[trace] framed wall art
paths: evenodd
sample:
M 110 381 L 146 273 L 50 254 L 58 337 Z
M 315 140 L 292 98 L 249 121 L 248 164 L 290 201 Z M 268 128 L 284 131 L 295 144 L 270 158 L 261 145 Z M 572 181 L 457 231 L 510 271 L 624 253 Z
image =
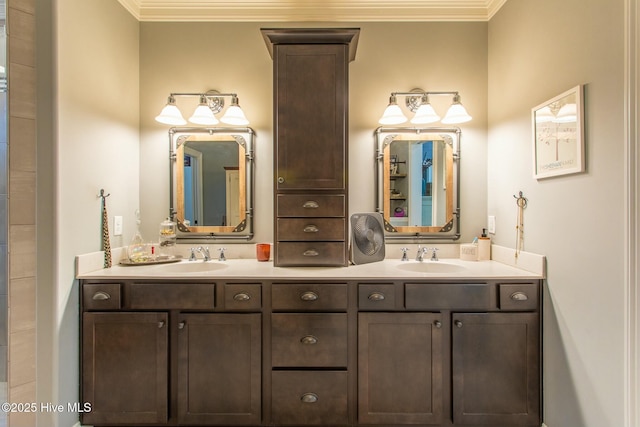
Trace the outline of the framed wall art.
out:
M 532 109 L 533 146 L 534 178 L 539 179 L 583 172 L 585 171 L 583 122 L 584 118 L 583 86 L 579 85 L 537 106 Z

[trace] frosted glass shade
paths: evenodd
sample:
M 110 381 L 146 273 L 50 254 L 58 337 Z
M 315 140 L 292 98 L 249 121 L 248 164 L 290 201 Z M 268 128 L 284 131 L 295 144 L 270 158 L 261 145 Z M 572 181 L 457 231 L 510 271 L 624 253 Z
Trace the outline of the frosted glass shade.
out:
M 434 109 L 429 102 L 425 104 L 421 104 L 416 112 L 414 116 L 410 121 L 415 124 L 425 124 L 432 123 L 436 122 L 440 120 L 440 116 L 436 113 Z
M 219 123 L 218 119 L 216 119 L 212 111 L 206 103 L 200 103 L 190 118 L 189 117 L 189 122 L 196 124 L 205 125 L 214 125 Z
M 463 105 L 454 97 L 454 102 L 449 108 L 445 116 L 442 120 L 442 123 L 447 124 L 455 124 L 467 122 L 473 119 L 467 112 Z
M 390 103 L 385 110 L 382 117 L 379 119 L 379 123 L 385 125 L 392 125 L 399 124 L 403 123 L 407 121 L 407 117 L 403 113 L 399 106 L 394 103 Z
M 183 125 L 187 123 L 183 117 L 181 113 L 175 104 L 170 100 L 168 104 L 164 107 L 159 115 L 155 119 L 157 122 L 169 125 Z
M 249 122 L 241 108 L 237 105 L 232 104 L 226 111 L 224 115 L 220 120 L 224 123 L 232 125 L 248 125 Z

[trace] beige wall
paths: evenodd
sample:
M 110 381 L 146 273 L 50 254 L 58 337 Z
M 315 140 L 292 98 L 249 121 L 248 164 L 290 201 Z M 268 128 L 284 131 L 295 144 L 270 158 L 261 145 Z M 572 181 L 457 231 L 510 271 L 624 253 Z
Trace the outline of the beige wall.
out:
M 463 239 L 470 241 L 483 227 L 486 208 L 486 139 L 487 23 L 329 23 L 325 26 L 360 27 L 361 31 L 355 60 L 350 65 L 349 157 L 350 212 L 372 211 L 374 207 L 373 133 L 392 91 L 408 91 L 416 87 L 434 91 L 459 90 L 463 102 L 474 118 L 472 122 L 462 125 L 462 223 Z M 143 235 L 155 238 L 159 224 L 167 215 L 169 207 L 168 127 L 154 121 L 170 92 L 198 92 L 210 89 L 238 93 L 241 105 L 257 134 L 256 147 L 256 182 L 259 190 L 256 195 L 256 241 L 273 241 L 273 215 L 272 192 L 273 185 L 272 94 L 273 65 L 259 28 L 283 26 L 277 23 L 141 23 L 141 92 L 141 176 L 140 199 L 143 215 Z M 197 101 L 182 98 L 177 101 L 186 117 L 194 109 Z M 432 104 L 443 114 L 451 100 L 447 98 L 431 97 Z M 308 26 L 288 23 L 287 27 Z M 233 257 L 233 247 L 228 247 L 229 253 Z
M 544 311 L 544 385 L 545 423 L 550 427 L 624 426 L 624 239 L 624 121 L 623 0 L 539 0 L 534 1 L 509 1 L 489 23 L 489 98 L 488 213 L 497 216 L 496 243 L 513 247 L 515 240 L 516 207 L 513 195 L 522 190 L 528 199 L 524 222 L 526 250 L 548 256 L 548 277 Z M 585 84 L 586 144 L 587 173 L 538 181 L 532 178 L 531 108 L 579 84 Z

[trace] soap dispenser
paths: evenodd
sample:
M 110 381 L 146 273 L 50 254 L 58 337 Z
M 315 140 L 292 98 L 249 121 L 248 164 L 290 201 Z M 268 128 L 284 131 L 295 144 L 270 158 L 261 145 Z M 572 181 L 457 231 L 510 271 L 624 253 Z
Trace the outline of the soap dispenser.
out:
M 478 261 L 485 260 L 491 260 L 491 241 L 490 237 L 488 237 L 486 233 L 486 229 L 483 228 L 481 236 L 478 239 Z

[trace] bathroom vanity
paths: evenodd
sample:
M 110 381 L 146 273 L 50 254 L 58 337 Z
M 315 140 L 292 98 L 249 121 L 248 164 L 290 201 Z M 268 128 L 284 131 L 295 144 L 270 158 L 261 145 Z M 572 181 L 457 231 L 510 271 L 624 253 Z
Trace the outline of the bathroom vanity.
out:
M 403 262 L 392 260 L 344 268 L 281 268 L 251 260 L 182 262 L 148 267 L 114 267 L 80 274 L 81 310 L 81 401 L 91 403 L 91 411 L 81 414 L 83 424 L 100 426 L 147 425 L 252 425 L 330 425 L 539 426 L 541 422 L 541 274 L 532 273 L 493 261 L 471 262 L 449 259 L 436 262 Z

